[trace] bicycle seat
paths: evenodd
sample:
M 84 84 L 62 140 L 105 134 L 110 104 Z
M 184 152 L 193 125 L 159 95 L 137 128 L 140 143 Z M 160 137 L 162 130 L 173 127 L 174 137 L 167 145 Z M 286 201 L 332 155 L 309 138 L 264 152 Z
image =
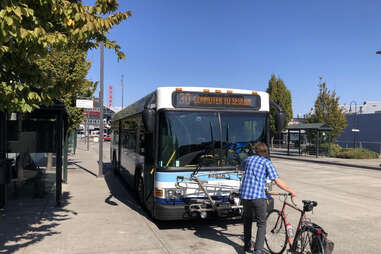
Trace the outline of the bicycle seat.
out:
M 307 212 L 312 211 L 314 207 L 316 207 L 318 203 L 316 201 L 306 200 L 302 200 L 303 204 L 303 210 Z

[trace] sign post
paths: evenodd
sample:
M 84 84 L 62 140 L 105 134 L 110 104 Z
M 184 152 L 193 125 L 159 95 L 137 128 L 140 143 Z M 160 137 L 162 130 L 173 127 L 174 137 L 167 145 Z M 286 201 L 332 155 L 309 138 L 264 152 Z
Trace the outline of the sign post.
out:
M 355 128 L 352 129 L 352 130 L 354 137 L 354 143 L 353 144 L 355 149 L 356 147 L 356 134 L 357 136 L 360 131 L 359 129 Z
M 77 99 L 76 102 L 76 107 L 79 108 L 89 109 L 93 109 L 94 105 L 93 100 L 85 99 Z M 89 151 L 89 135 L 88 130 L 89 132 L 88 125 L 89 111 L 87 110 L 85 110 L 86 117 L 85 128 L 85 137 L 87 145 L 87 151 Z

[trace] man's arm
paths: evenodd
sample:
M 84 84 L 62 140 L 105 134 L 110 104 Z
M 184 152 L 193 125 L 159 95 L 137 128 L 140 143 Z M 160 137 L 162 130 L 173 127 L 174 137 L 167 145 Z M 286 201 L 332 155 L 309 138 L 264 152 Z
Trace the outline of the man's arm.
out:
M 296 194 L 290 187 L 286 185 L 286 183 L 279 178 L 275 178 L 274 181 L 278 187 L 290 193 L 293 198 L 294 196 L 295 198 Z

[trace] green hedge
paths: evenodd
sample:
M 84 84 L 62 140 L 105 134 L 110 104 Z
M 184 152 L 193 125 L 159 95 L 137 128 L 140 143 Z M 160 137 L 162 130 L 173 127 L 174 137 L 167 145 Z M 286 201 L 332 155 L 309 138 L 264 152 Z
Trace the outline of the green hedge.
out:
M 375 159 L 379 158 L 379 157 L 378 153 L 372 151 L 364 148 L 342 148 L 338 145 L 336 144 L 332 144 L 331 147 L 330 156 L 333 157 L 341 158 L 354 159 Z

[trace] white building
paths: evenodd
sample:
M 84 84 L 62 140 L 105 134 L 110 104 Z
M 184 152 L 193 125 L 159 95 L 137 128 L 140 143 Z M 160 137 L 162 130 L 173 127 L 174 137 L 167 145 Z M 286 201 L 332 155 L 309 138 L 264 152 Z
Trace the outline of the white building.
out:
M 350 105 L 345 105 L 347 104 L 342 105 L 346 114 L 356 113 L 361 114 L 368 114 L 381 113 L 381 102 L 377 101 L 366 101 L 361 105 L 356 105 L 353 103 Z

